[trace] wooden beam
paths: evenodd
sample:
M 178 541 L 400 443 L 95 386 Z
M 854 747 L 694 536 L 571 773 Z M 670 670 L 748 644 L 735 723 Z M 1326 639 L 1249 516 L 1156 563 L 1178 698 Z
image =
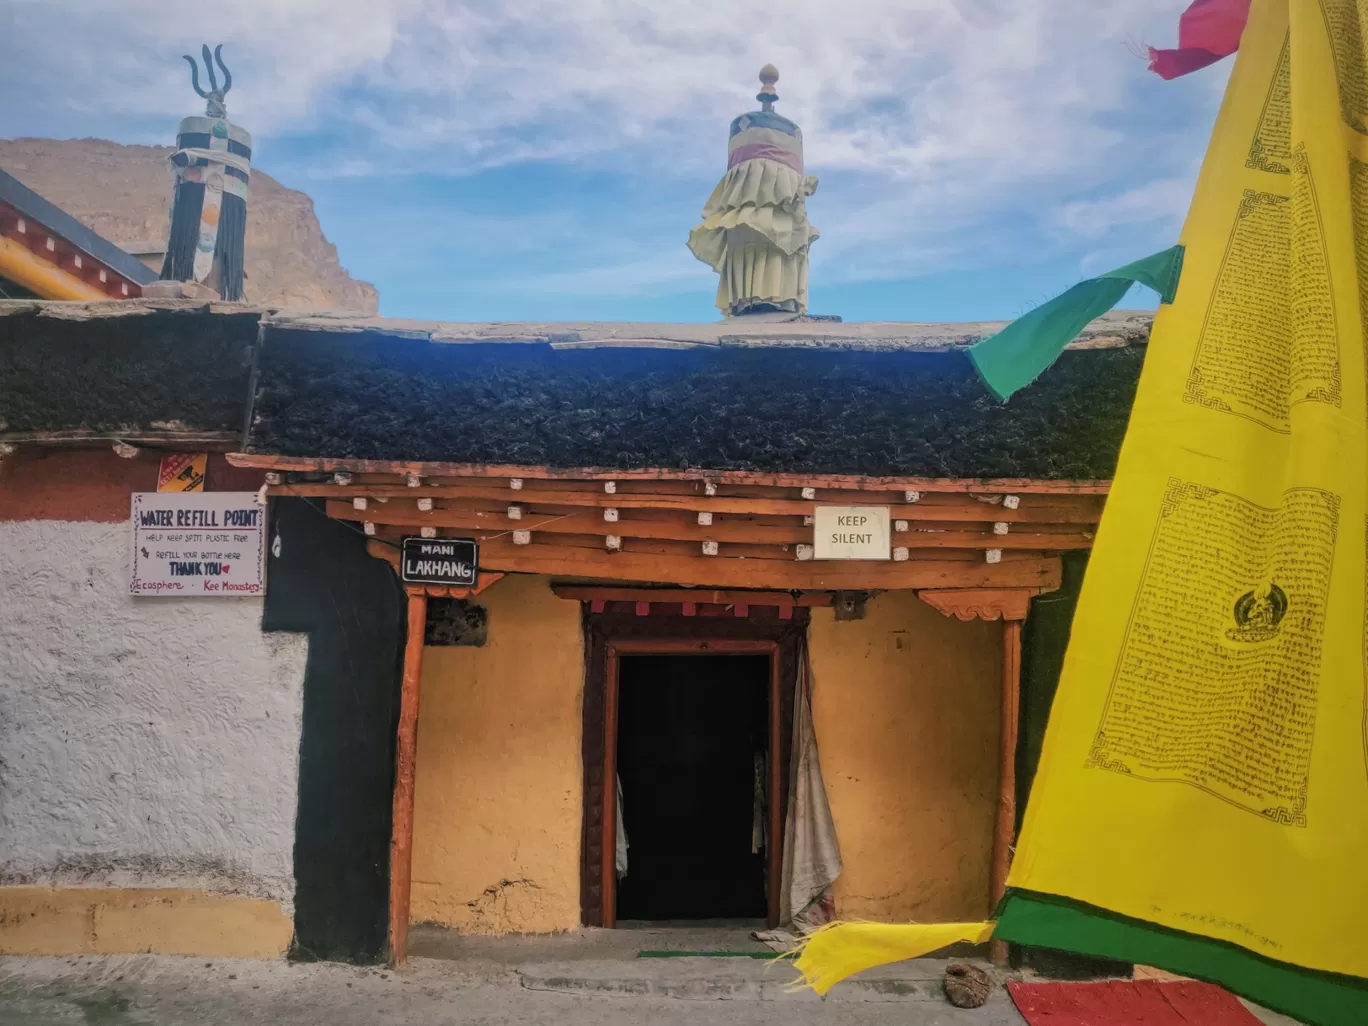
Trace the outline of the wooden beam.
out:
M 6 236 L 0 236 L 0 273 L 46 300 L 91 301 L 107 300 L 111 297 L 103 291 L 64 269 L 55 262 L 37 255 L 32 249 Z
M 766 607 L 783 605 L 811 607 L 831 605 L 830 593 L 794 594 L 787 592 L 776 592 L 733 590 L 631 588 L 604 586 L 553 584 L 552 591 L 560 598 L 579 601 L 611 601 L 677 604 L 687 603 L 731 606 L 746 605 Z
M 221 452 L 241 442 L 237 432 L 191 432 L 140 430 L 101 432 L 82 429 L 32 432 L 14 431 L 0 431 L 0 441 L 48 446 L 81 446 L 121 441 L 144 447 L 178 447 Z
M 629 582 L 689 585 L 717 588 L 749 588 L 794 591 L 915 589 L 943 587 L 1024 587 L 1052 591 L 1059 587 L 1061 570 L 1058 557 L 1034 557 L 991 564 L 977 560 L 911 560 L 904 562 L 830 562 L 664 556 L 629 552 L 609 553 L 599 550 L 531 545 L 481 548 L 481 569 Z
M 747 516 L 810 516 L 821 500 L 664 494 L 612 494 L 588 491 L 539 492 L 524 489 L 516 494 L 518 504 L 525 508 L 524 518 L 541 514 L 556 515 L 603 508 L 669 510 L 687 513 L 706 512 Z M 886 502 L 893 520 L 993 523 L 1017 523 L 1042 522 L 1096 524 L 1102 511 L 1093 501 L 1073 502 L 1066 500 L 1038 504 L 1026 503 L 1014 510 L 977 502 L 899 504 Z M 336 499 L 367 498 L 405 501 L 405 509 L 417 509 L 407 504 L 422 498 L 448 500 L 441 505 L 450 512 L 453 508 L 452 499 L 479 502 L 489 513 L 507 509 L 512 492 L 495 488 L 463 485 L 410 487 L 401 484 L 385 485 L 309 483 L 272 485 L 269 495 Z
M 1061 579 L 1061 565 L 1058 557 L 1008 553 L 1000 563 L 990 564 L 965 552 L 963 559 L 914 559 L 904 562 L 882 561 L 812 561 L 661 556 L 627 552 L 611 553 L 595 548 L 575 548 L 545 545 L 512 546 L 501 540 L 501 544 L 481 546 L 481 572 L 496 571 L 643 584 L 670 584 L 712 588 L 775 589 L 786 591 L 885 590 L 935 588 L 1028 588 L 1046 592 L 1058 589 Z M 367 552 L 398 567 L 398 544 L 373 537 L 367 544 Z
M 406 963 L 411 890 L 414 796 L 416 769 L 416 745 L 421 672 L 426 622 L 427 597 L 422 594 L 409 594 L 407 602 L 407 635 L 404 656 L 397 735 L 396 776 L 393 798 L 390 870 L 389 935 L 391 967 L 400 967 Z
M 999 799 L 996 814 L 991 866 L 991 916 L 1004 895 L 1015 837 L 1016 801 L 1016 759 L 1019 725 L 1022 619 L 1008 619 L 1004 623 L 1001 682 Z M 994 941 L 991 946 L 991 958 L 996 965 L 1005 966 L 1008 960 L 1008 947 L 1005 941 Z
M 400 572 L 400 551 L 397 545 L 374 538 L 369 538 L 366 542 L 366 551 L 369 556 L 386 561 L 390 564 L 397 576 Z
M 685 518 L 673 520 L 622 518 L 610 523 L 599 518 L 596 510 L 587 509 L 568 514 L 524 514 L 518 522 L 509 520 L 506 512 L 436 508 L 430 511 L 417 510 L 415 503 L 394 500 L 380 507 L 357 511 L 349 501 L 329 500 L 325 510 L 334 519 L 411 527 L 435 527 L 468 531 L 479 541 L 481 531 L 500 535 L 515 528 L 555 535 L 614 535 L 627 538 L 697 542 L 712 540 L 728 544 L 791 545 L 811 543 L 813 529 L 794 518 L 788 526 L 758 524 L 742 520 L 717 520 L 707 527 Z M 987 517 L 981 532 L 964 531 L 965 523 L 954 523 L 960 530 L 911 530 L 892 534 L 894 546 L 925 548 L 990 548 L 1055 551 L 1091 548 L 1093 540 L 1091 531 L 992 534 Z
M 263 454 L 233 453 L 228 461 L 237 466 L 286 471 L 343 471 L 446 477 L 520 478 L 526 480 L 584 479 L 593 480 L 684 480 L 783 487 L 802 487 L 934 491 L 964 493 L 982 493 L 1106 495 L 1110 490 L 1109 480 L 1049 480 L 1018 478 L 985 479 L 783 473 L 702 469 L 685 471 L 662 468 L 626 469 L 602 468 L 556 468 L 536 466 L 285 456 Z

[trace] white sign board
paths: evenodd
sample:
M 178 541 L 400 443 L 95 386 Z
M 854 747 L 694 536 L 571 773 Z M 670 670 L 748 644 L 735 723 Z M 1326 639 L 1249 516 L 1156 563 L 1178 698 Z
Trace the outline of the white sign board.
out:
M 255 492 L 168 492 L 164 493 L 135 493 L 132 497 L 132 546 L 130 592 L 135 595 L 220 596 L 264 595 L 265 529 L 265 507 L 258 504 Z
M 890 560 L 890 508 L 885 506 L 873 507 L 818 506 L 815 510 L 814 523 L 814 559 L 871 560 Z

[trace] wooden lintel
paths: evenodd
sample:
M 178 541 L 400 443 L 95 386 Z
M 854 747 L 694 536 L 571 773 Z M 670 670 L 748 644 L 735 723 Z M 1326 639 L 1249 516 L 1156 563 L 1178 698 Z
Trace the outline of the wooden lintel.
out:
M 1031 588 L 1043 591 L 1056 590 L 1061 580 L 1061 564 L 1057 557 L 1030 557 L 993 563 L 974 560 L 912 560 L 901 562 L 820 563 L 813 561 L 676 556 L 534 545 L 481 550 L 481 569 L 647 584 L 673 584 L 725 589 L 740 588 L 791 591 L 884 590 L 968 587 L 991 588 Z
M 686 585 L 703 588 L 811 592 L 850 590 L 863 591 L 960 588 L 1027 588 L 1039 592 L 1053 591 L 1060 586 L 1062 570 L 1058 556 L 1029 556 L 996 563 L 962 560 L 911 560 L 904 562 L 825 562 L 789 560 L 687 557 L 538 545 L 482 547 L 480 572 L 524 573 L 634 584 Z M 375 537 L 367 542 L 367 552 L 398 567 L 398 548 Z
M 283 456 L 239 452 L 228 455 L 229 462 L 235 466 L 284 471 L 346 471 L 361 473 L 417 474 L 422 477 L 467 477 L 518 478 L 528 480 L 680 480 L 795 488 L 808 487 L 865 490 L 904 490 L 981 493 L 1107 495 L 1110 481 L 1094 480 L 984 479 L 782 473 L 701 469 L 684 471 L 665 468 L 624 469 L 602 468 L 557 468 L 534 466 Z
M 829 592 L 795 594 L 787 592 L 773 592 L 732 590 L 627 588 L 604 586 L 552 584 L 552 590 L 560 598 L 579 601 L 615 601 L 640 603 L 740 606 L 746 605 L 764 607 L 802 607 L 829 606 L 832 600 Z
M 1031 598 L 1040 593 L 1040 589 L 1030 588 L 983 588 L 957 589 L 931 589 L 918 591 L 918 595 L 922 600 L 947 616 L 952 616 L 964 622 L 976 619 L 993 620 L 1021 621 L 1027 618 Z

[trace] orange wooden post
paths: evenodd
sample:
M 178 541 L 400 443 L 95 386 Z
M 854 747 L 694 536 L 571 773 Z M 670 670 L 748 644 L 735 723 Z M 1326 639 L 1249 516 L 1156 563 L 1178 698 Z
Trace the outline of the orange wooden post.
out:
M 1006 619 L 1004 624 L 1002 665 L 999 793 L 991 865 L 991 899 L 994 910 L 1005 892 L 1015 834 L 1016 806 L 1016 757 L 1019 728 L 1019 714 L 1022 620 Z M 991 956 L 994 965 L 1006 965 L 1008 960 L 1008 944 L 1003 941 L 992 941 Z
M 427 596 L 420 588 L 409 592 L 407 603 L 408 623 L 401 691 L 401 703 L 397 734 L 396 776 L 393 802 L 390 868 L 389 934 L 391 967 L 401 967 L 406 961 L 411 888 L 416 750 L 420 681 L 426 623 Z

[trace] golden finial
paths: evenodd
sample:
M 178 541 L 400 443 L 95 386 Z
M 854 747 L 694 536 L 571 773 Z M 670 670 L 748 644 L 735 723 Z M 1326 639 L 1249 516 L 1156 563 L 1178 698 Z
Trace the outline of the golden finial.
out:
M 779 98 L 775 90 L 775 86 L 779 78 L 779 73 L 773 64 L 767 64 L 759 71 L 759 79 L 762 85 L 762 90 L 756 97 L 762 104 L 762 112 L 773 112 L 773 105 Z

